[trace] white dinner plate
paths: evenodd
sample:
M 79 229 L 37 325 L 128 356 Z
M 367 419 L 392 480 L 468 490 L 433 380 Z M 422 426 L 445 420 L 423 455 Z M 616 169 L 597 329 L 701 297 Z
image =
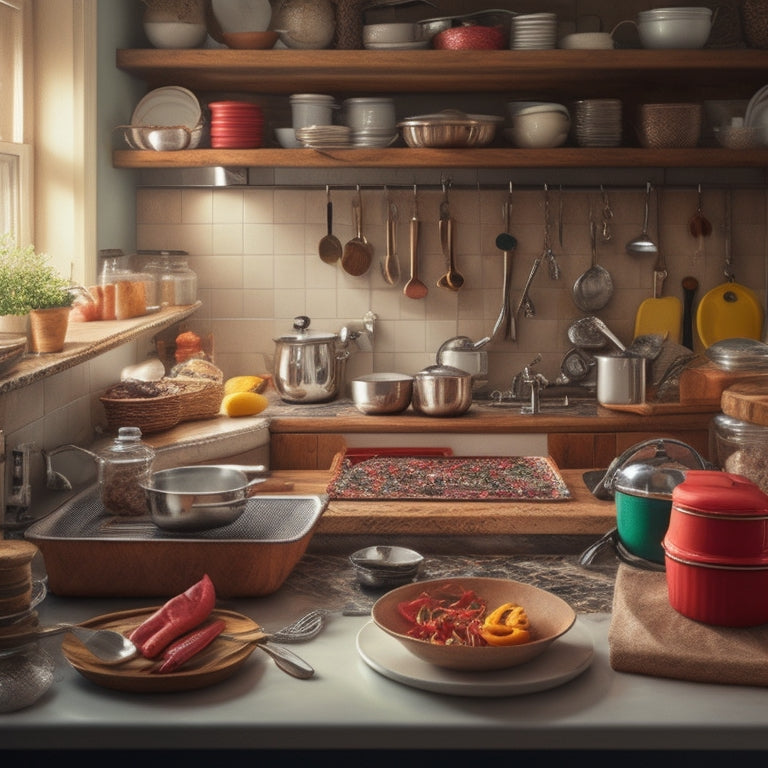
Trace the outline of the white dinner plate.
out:
M 577 620 L 572 628 L 552 644 L 548 650 L 530 662 L 507 670 L 489 672 L 459 672 L 432 665 L 411 654 L 398 641 L 369 621 L 358 633 L 356 643 L 359 654 L 368 666 L 385 677 L 408 686 L 443 694 L 463 696 L 488 697 L 516 696 L 551 689 L 574 679 L 590 666 L 594 653 L 594 645 L 589 631 Z
M 201 117 L 201 108 L 197 97 L 188 89 L 178 86 L 167 86 L 152 90 L 141 99 L 134 110 L 131 121 L 132 125 L 172 126 L 183 125 L 191 130 L 197 126 Z
M 768 97 L 768 85 L 766 85 L 757 90 L 748 103 L 745 112 L 744 121 L 746 126 L 751 126 L 752 115 L 755 108 L 760 102 L 764 102 Z
M 761 98 L 753 107 L 749 121 L 745 123 L 747 127 L 755 128 L 758 133 L 760 145 L 768 146 L 768 93 L 765 97 Z

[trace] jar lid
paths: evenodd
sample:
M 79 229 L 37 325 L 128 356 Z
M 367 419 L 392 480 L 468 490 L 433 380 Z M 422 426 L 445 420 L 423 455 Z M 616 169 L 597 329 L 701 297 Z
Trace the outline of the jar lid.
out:
M 627 466 L 617 471 L 613 484 L 615 491 L 630 495 L 661 499 L 671 499 L 674 488 L 684 481 L 688 468 L 675 463 L 658 467 L 651 464 L 635 464 Z
M 312 331 L 309 328 L 311 321 L 309 317 L 305 316 L 299 316 L 294 319 L 293 327 L 294 332 L 283 335 L 272 340 L 277 343 L 306 344 L 311 344 L 321 342 L 325 343 L 338 340 L 339 337 L 337 333 Z
M 415 378 L 421 379 L 440 378 L 471 378 L 471 374 L 464 370 L 446 365 L 432 365 L 415 374 Z
M 753 515 L 768 515 L 768 496 L 754 483 L 744 476 L 713 470 L 693 470 L 688 472 L 684 481 L 675 487 L 672 495 L 673 505 L 692 510 L 718 514 Z

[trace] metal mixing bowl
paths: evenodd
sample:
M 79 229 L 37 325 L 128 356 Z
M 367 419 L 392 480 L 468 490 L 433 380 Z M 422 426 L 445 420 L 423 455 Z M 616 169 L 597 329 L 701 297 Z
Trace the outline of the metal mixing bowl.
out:
M 472 403 L 472 377 L 468 372 L 448 366 L 437 365 L 431 366 L 416 374 L 412 399 L 413 410 L 423 415 L 438 417 L 453 417 L 461 415 L 468 411 Z
M 458 110 L 444 110 L 439 113 L 428 115 L 410 117 L 398 123 L 406 144 L 413 148 L 429 147 L 434 148 L 457 147 L 474 147 L 487 145 L 493 141 L 498 126 L 504 122 L 502 117 L 486 115 L 471 115 Z
M 366 414 L 386 414 L 399 413 L 407 409 L 411 402 L 413 387 L 413 377 L 405 374 L 395 373 L 373 373 L 355 378 L 351 382 L 351 396 L 357 409 Z
M 245 472 L 235 468 L 211 465 L 181 467 L 153 472 L 148 483 L 144 487 L 152 521 L 160 528 L 173 531 L 200 531 L 227 525 L 237 520 L 245 510 L 251 488 L 267 479 L 263 475 L 250 480 Z

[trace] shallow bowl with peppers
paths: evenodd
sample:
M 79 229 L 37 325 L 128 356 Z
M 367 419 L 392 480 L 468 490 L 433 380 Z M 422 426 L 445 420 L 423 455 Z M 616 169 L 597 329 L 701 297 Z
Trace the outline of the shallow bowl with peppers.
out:
M 541 655 L 558 638 L 567 632 L 575 622 L 576 613 L 568 603 L 552 593 L 522 582 L 498 578 L 474 577 L 455 577 L 413 582 L 390 591 L 377 600 L 372 609 L 372 619 L 380 629 L 396 639 L 410 652 L 422 660 L 440 667 L 465 671 L 500 670 L 526 663 Z M 501 607 L 509 603 L 522 607 L 529 621 L 528 639 L 512 644 L 489 644 L 477 637 L 485 619 Z M 432 631 L 431 639 L 421 639 Z M 451 623 L 445 620 L 443 616 L 450 617 Z M 451 632 L 451 626 L 459 630 Z

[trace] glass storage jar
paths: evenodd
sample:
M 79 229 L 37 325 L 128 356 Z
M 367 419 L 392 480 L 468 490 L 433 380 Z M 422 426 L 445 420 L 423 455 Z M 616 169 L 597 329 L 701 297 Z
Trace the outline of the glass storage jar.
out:
M 719 468 L 730 473 L 744 476 L 760 487 L 764 492 L 768 492 L 768 427 L 741 420 L 722 413 L 712 419 L 709 432 L 710 456 L 714 464 Z
M 16 711 L 32 705 L 49 689 L 54 681 L 54 662 L 51 656 L 36 641 L 13 647 L 0 649 L 0 714 Z
M 171 261 L 168 271 L 162 274 L 160 293 L 163 303 L 172 306 L 180 306 L 193 304 L 197 299 L 197 275 L 188 265 L 186 259 L 176 258 Z
M 149 481 L 155 456 L 154 450 L 141 441 L 142 433 L 138 427 L 121 427 L 114 442 L 100 454 L 99 473 L 99 484 L 102 504 L 109 513 L 119 516 L 140 516 L 150 513 L 143 485 Z

